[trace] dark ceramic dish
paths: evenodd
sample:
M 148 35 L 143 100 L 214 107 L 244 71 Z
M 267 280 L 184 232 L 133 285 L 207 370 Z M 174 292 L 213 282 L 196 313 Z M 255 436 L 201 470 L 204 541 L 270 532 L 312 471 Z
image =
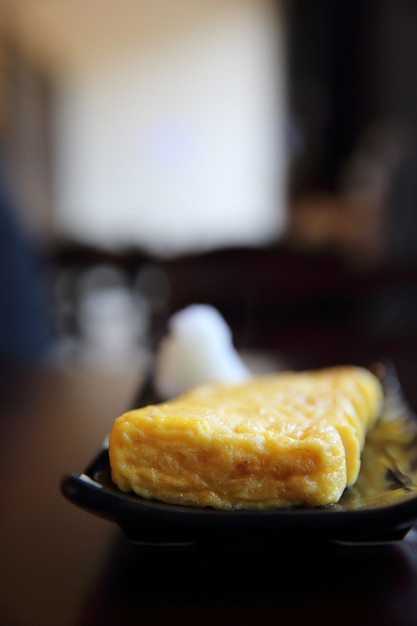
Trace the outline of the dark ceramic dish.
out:
M 68 500 L 89 512 L 118 524 L 130 540 L 144 544 L 169 545 L 183 545 L 206 544 L 223 542 L 249 545 L 262 543 L 269 544 L 301 538 L 309 543 L 316 541 L 327 541 L 347 543 L 382 543 L 402 540 L 417 521 L 417 419 L 404 400 L 396 374 L 384 365 L 380 369 L 385 392 L 385 402 L 383 415 L 372 433 L 368 437 L 363 456 L 360 475 L 354 487 L 346 490 L 338 504 L 323 508 L 292 508 L 260 511 L 240 510 L 223 511 L 166 504 L 120 492 L 111 480 L 107 446 L 104 446 L 92 463 L 80 475 L 68 474 L 61 481 L 61 491 Z M 137 406 L 149 403 L 153 398 L 142 396 Z

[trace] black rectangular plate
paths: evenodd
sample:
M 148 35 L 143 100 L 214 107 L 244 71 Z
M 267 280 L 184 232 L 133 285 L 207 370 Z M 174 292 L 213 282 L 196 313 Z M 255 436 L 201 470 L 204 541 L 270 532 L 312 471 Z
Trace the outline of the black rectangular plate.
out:
M 255 511 L 247 510 L 232 510 L 228 511 L 168 504 L 121 492 L 112 482 L 107 447 L 103 446 L 94 460 L 81 474 L 67 474 L 61 481 L 60 487 L 63 495 L 74 504 L 93 514 L 118 524 L 131 541 L 155 545 L 192 545 L 224 542 L 228 544 L 270 544 L 291 541 L 327 541 L 347 543 L 382 543 L 401 540 L 417 521 L 417 419 L 403 398 L 399 382 L 392 367 L 383 364 L 379 370 L 384 372 L 382 379 L 385 393 L 384 412 L 376 427 L 368 437 L 363 454 L 360 476 L 354 487 L 347 489 L 338 503 L 329 507 L 307 508 L 291 508 Z M 136 405 L 149 404 L 152 399 L 148 388 Z

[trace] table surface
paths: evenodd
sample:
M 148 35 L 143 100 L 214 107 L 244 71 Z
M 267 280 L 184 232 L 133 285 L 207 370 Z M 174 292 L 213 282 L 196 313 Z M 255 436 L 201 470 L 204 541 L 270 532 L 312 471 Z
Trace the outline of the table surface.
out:
M 143 379 L 141 366 L 113 371 L 58 367 L 1 376 L 0 413 L 0 474 L 2 501 L 0 520 L 0 624 L 7 626 L 91 626 L 132 623 L 155 624 L 237 624 L 241 626 L 271 624 L 365 624 L 370 619 L 374 625 L 400 626 L 417 625 L 417 531 L 413 529 L 400 543 L 378 546 L 310 545 L 306 536 L 295 544 L 257 547 L 225 547 L 151 548 L 129 543 L 118 527 L 71 504 L 60 493 L 59 482 L 66 472 L 80 472 L 95 455 L 110 429 L 113 418 L 131 406 Z

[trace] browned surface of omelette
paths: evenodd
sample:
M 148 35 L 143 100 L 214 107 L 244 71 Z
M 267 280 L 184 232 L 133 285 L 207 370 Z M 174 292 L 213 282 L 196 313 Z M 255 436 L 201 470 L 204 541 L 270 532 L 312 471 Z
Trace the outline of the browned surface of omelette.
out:
M 232 508 L 249 508 L 262 509 L 295 505 L 322 506 L 337 502 L 346 488 L 354 484 L 359 473 L 361 454 L 367 433 L 374 425 L 381 411 L 383 393 L 379 380 L 368 370 L 351 365 L 313 371 L 277 373 L 254 377 L 245 383 L 236 385 L 215 383 L 200 386 L 174 400 L 130 411 L 116 419 L 109 440 L 109 455 L 113 482 L 124 492 L 132 491 L 140 496 L 178 504 L 225 509 Z

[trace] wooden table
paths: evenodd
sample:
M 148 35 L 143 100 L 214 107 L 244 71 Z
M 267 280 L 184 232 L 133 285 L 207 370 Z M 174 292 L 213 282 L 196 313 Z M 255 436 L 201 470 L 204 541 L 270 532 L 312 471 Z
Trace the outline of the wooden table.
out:
M 86 608 L 81 626 L 109 626 L 113 624 L 174 624 L 180 626 L 208 625 L 267 626 L 281 624 L 287 626 L 349 626 L 353 624 L 379 626 L 415 626 L 417 622 L 417 532 L 413 530 L 400 545 L 352 547 L 327 545 L 308 546 L 301 537 L 300 544 L 269 546 L 253 551 L 220 548 L 185 550 L 152 550 L 130 545 L 121 537 L 113 551 Z
M 78 509 L 64 499 L 59 490 L 60 478 L 68 471 L 80 472 L 97 450 L 107 434 L 115 416 L 129 406 L 140 383 L 141 372 L 138 368 L 116 371 L 94 371 L 83 368 L 59 368 L 29 372 L 9 373 L 1 376 L 0 405 L 0 489 L 1 497 L 0 532 L 0 624 L 7 626 L 74 626 L 104 566 L 117 530 L 111 525 Z
M 115 416 L 130 406 L 141 382 L 141 368 L 114 372 L 58 368 L 1 376 L 1 427 L 0 600 L 0 624 L 6 626 L 99 626 L 132 624 L 231 625 L 346 625 L 371 623 L 375 626 L 417 626 L 417 531 L 412 530 L 402 542 L 394 545 L 372 546 L 311 545 L 307 536 L 300 537 L 297 543 L 269 545 L 254 549 L 241 547 L 148 548 L 130 544 L 116 526 L 79 509 L 64 499 L 59 490 L 60 479 L 67 472 L 80 472 L 97 451 Z

